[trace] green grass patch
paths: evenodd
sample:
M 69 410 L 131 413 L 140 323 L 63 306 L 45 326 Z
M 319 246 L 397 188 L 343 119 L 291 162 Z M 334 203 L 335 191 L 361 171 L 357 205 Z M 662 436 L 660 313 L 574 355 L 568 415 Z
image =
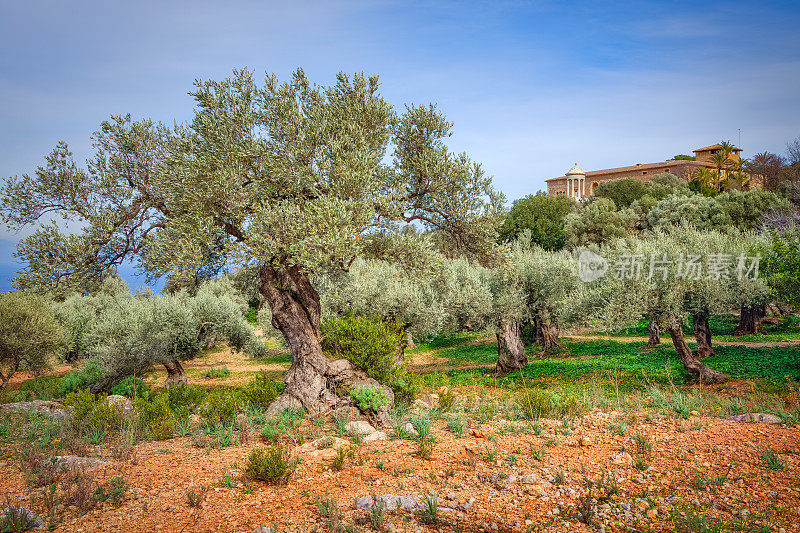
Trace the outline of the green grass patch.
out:
M 439 335 L 426 342 L 418 343 L 415 348 L 406 351 L 406 353 L 416 353 L 445 348 L 449 348 L 460 345 L 481 337 L 486 334 L 483 332 L 470 332 L 466 333 L 462 333 L 446 335 Z
M 672 345 L 665 343 L 653 350 L 645 350 L 645 342 L 622 342 L 610 340 L 595 340 L 576 342 L 564 341 L 567 350 L 555 358 L 531 359 L 527 367 L 501 378 L 501 382 L 524 380 L 538 382 L 561 381 L 585 381 L 591 379 L 607 380 L 612 372 L 622 382 L 641 385 L 648 382 L 667 383 L 670 377 L 677 382 L 683 381 L 687 375 Z M 757 378 L 775 381 L 784 381 L 787 375 L 796 380 L 800 380 L 800 350 L 795 347 L 769 347 L 757 348 L 741 346 L 715 346 L 716 355 L 703 361 L 710 367 L 738 378 Z M 473 370 L 453 370 L 447 373 L 449 381 L 455 383 L 470 383 L 475 377 L 490 379 L 488 375 L 497 358 L 497 343 L 486 343 L 450 348 L 439 352 L 452 366 L 487 366 Z

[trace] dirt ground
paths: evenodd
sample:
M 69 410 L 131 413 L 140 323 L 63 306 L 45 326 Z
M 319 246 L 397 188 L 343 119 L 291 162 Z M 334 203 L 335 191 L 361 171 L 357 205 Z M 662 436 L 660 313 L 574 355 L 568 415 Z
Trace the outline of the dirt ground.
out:
M 295 454 L 302 460 L 288 485 L 277 487 L 245 479 L 242 469 L 252 448 L 264 444 L 253 434 L 248 443 L 220 449 L 195 448 L 190 437 L 137 444 L 131 460 L 114 460 L 107 446 L 91 448 L 91 453 L 108 463 L 94 471 L 98 482 L 120 474 L 130 487 L 120 504 L 105 504 L 80 517 L 69 512 L 56 531 L 180 531 L 249 532 L 262 524 L 282 531 L 327 531 L 316 505 L 317 497 L 335 499 L 346 521 L 366 530 L 365 511 L 354 509 L 356 498 L 369 495 L 438 496 L 440 525 L 421 524 L 418 512 L 398 510 L 388 513 L 386 531 L 453 531 L 453 523 L 465 531 L 592 531 L 578 520 L 579 497 L 586 492 L 586 480 L 614 479 L 619 491 L 600 503 L 592 520 L 596 531 L 673 531 L 672 512 L 717 517 L 729 524 L 764 523 L 774 525 L 774 531 L 800 531 L 800 428 L 758 423 L 752 424 L 698 416 L 685 420 L 645 412 L 629 414 L 593 411 L 569 429 L 560 421 L 542 419 L 538 436 L 526 422 L 500 420 L 467 430 L 460 438 L 445 430 L 444 421 L 434 423 L 436 443 L 431 460 L 419 458 L 414 441 L 396 439 L 351 444 L 355 452 L 340 472 L 332 468 L 334 449 L 305 452 L 296 445 Z M 41 513 L 41 502 L 30 502 L 22 476 L 9 459 L 0 463 L 0 501 L 24 505 Z M 333 433 L 333 428 L 306 420 L 298 433 L 308 440 Z M 766 445 L 778 450 L 782 470 L 769 470 L 756 451 Z M 645 435 L 651 446 L 650 452 L 639 454 L 633 435 Z M 612 432 L 611 424 L 623 417 L 628 422 L 625 436 Z M 198 509 L 189 505 L 187 492 L 205 494 Z M 705 488 L 696 479 L 724 479 Z M 595 498 L 608 491 L 594 488 Z

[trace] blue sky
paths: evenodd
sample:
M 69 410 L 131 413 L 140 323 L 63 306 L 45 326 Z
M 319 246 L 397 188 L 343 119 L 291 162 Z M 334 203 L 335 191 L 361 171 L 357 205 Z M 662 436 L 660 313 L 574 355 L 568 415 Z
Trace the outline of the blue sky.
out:
M 58 140 L 67 140 L 79 161 L 89 156 L 89 136 L 109 114 L 127 113 L 169 122 L 189 119 L 193 103 L 187 94 L 196 78 L 222 78 L 238 66 L 273 72 L 285 79 L 299 65 L 318 83 L 330 83 L 338 71 L 362 71 L 381 76 L 382 93 L 394 104 L 437 102 L 456 127 L 451 146 L 481 162 L 510 200 L 541 190 L 546 178 L 562 174 L 576 161 L 588 170 L 641 162 L 659 161 L 725 139 L 737 142 L 739 128 L 745 157 L 764 150 L 783 152 L 786 142 L 800 136 L 800 5 L 795 2 L 406 2 L 356 1 L 284 2 L 74 2 L 30 0 L 0 2 L 0 178 L 33 171 Z M 9 289 L 8 277 L 19 267 L 10 256 L 21 234 L 0 226 L 0 291 Z

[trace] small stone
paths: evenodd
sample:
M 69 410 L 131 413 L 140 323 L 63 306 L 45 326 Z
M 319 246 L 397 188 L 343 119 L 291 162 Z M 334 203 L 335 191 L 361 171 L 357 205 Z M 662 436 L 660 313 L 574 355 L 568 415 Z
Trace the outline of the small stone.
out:
M 386 433 L 381 431 L 376 431 L 363 438 L 364 442 L 381 441 L 387 440 L 388 437 Z
M 760 422 L 776 424 L 781 424 L 784 422 L 781 418 L 771 414 L 761 413 L 748 413 L 729 417 L 727 420 L 739 422 Z
M 375 432 L 377 430 L 367 422 L 362 420 L 349 422 L 345 427 L 347 431 L 354 433 L 358 433 L 362 435 L 369 435 Z
M 587 437 L 583 436 L 580 436 L 578 440 L 579 445 L 585 447 L 589 447 L 593 446 L 593 443 L 591 439 Z
M 269 527 L 261 525 L 261 526 L 256 527 L 251 533 L 277 533 L 270 527 Z
M 700 415 L 699 411 L 693 410 L 691 412 L 690 410 L 690 415 L 695 417 L 699 417 Z
M 620 466 L 625 466 L 630 467 L 633 463 L 633 458 L 629 453 L 625 452 L 621 452 L 612 456 L 611 460 L 615 465 Z
M 535 474 L 527 474 L 529 475 L 525 475 L 520 478 L 519 482 L 523 484 L 534 484 L 538 483 L 538 476 Z

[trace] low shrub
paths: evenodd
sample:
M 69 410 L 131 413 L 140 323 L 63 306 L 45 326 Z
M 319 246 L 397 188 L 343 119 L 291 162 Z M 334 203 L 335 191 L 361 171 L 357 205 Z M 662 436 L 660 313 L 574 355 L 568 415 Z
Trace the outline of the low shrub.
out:
M 388 404 L 388 398 L 385 392 L 380 387 L 368 385 L 360 385 L 350 390 L 350 395 L 360 409 L 365 411 L 369 410 L 373 411 L 377 411 L 382 407 Z
M 394 393 L 395 404 L 406 405 L 411 405 L 417 397 L 422 387 L 422 377 L 411 372 L 404 371 L 397 374 L 388 384 Z
M 186 417 L 199 406 L 205 402 L 210 393 L 209 389 L 196 385 L 189 385 L 183 384 L 166 389 L 169 407 L 177 417 L 182 418 Z
M 34 399 L 49 400 L 61 397 L 62 383 L 62 378 L 58 376 L 39 376 L 25 381 L 21 385 L 19 390 L 28 393 L 30 399 Z
M 523 412 L 526 418 L 533 420 L 543 417 L 553 416 L 558 418 L 579 416 L 585 412 L 585 406 L 573 396 L 570 395 L 564 396 L 539 389 L 526 389 L 517 393 L 515 399 L 517 403 Z
M 253 479 L 264 481 L 274 484 L 283 484 L 287 483 L 299 463 L 298 459 L 292 459 L 288 448 L 281 445 L 274 445 L 266 448 L 260 447 L 252 450 L 248 458 L 245 470 L 246 474 Z
M 233 424 L 238 414 L 242 412 L 244 407 L 244 402 L 241 397 L 243 395 L 233 388 L 225 387 L 214 388 L 200 408 L 200 413 L 209 423 L 227 426 Z
M 395 359 L 395 355 L 403 339 L 398 324 L 367 315 L 349 314 L 345 316 L 329 319 L 322 324 L 323 339 L 322 344 L 323 350 L 335 358 L 345 358 L 380 383 L 389 383 L 395 376 L 398 369 Z
M 287 408 L 280 413 L 279 416 L 269 419 L 262 429 L 261 434 L 262 438 L 278 443 L 286 433 L 299 427 L 301 421 L 304 416 L 304 412 L 300 409 Z
M 442 389 L 439 393 L 439 406 L 443 412 L 448 412 L 452 410 L 455 402 L 455 392 L 451 389 Z
M 107 431 L 118 428 L 122 422 L 122 412 L 117 406 L 110 403 L 105 395 L 94 396 L 88 389 L 84 389 L 71 393 L 65 398 L 65 404 L 72 407 L 74 411 L 72 422 L 75 427 L 83 430 L 92 429 L 98 431 Z
M 203 372 L 203 377 L 207 379 L 224 379 L 230 376 L 230 370 L 225 367 L 215 368 L 210 369 L 204 373 Z
M 92 385 L 102 379 L 104 372 L 99 363 L 95 359 L 90 359 L 80 368 L 70 371 L 62 377 L 61 388 L 61 396 L 65 396 L 70 393 L 76 392 L 83 389 L 87 389 Z
M 149 399 L 141 398 L 135 399 L 133 403 L 139 415 L 139 420 L 143 427 L 149 430 L 150 437 L 156 440 L 165 440 L 170 438 L 174 435 L 175 425 L 175 417 L 170 407 L 168 393 L 164 392 L 160 392 Z
M 242 387 L 243 394 L 248 404 L 254 406 L 258 406 L 265 409 L 273 402 L 282 391 L 286 384 L 276 382 L 270 379 L 265 371 L 260 371 L 252 380 Z
M 149 388 L 145 381 L 141 378 L 136 376 L 128 376 L 112 387 L 111 392 L 112 395 L 121 395 L 132 399 L 135 398 L 147 398 L 149 395 Z
M 539 389 L 526 389 L 517 393 L 515 398 L 520 407 L 527 418 L 533 420 L 548 416 L 552 413 L 553 409 L 552 395 L 546 391 Z

